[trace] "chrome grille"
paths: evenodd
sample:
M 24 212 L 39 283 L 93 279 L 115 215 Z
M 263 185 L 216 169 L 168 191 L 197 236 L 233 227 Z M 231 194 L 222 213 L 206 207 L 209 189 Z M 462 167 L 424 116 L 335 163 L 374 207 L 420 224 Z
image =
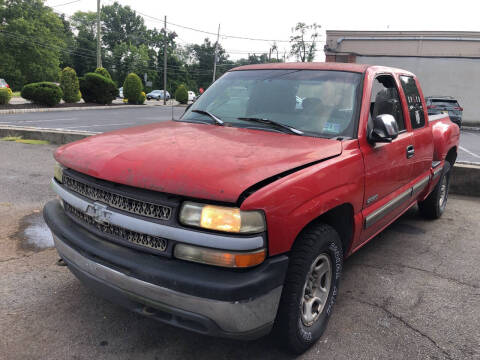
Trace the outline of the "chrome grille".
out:
M 173 209 L 167 206 L 150 203 L 141 200 L 137 200 L 121 195 L 108 191 L 103 190 L 85 183 L 79 181 L 65 174 L 63 176 L 63 185 L 69 189 L 94 201 L 98 201 L 106 204 L 114 208 L 135 214 L 162 220 L 169 220 Z
M 136 232 L 111 224 L 97 222 L 93 217 L 86 214 L 75 208 L 64 201 L 64 208 L 67 213 L 84 223 L 93 227 L 104 234 L 111 235 L 119 239 L 130 243 L 164 252 L 167 248 L 168 243 L 166 239 Z

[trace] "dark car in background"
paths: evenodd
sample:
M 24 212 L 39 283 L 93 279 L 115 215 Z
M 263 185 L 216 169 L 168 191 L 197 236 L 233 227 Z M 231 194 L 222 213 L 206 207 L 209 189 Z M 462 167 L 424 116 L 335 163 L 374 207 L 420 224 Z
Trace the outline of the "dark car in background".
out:
M 425 98 L 428 112 L 428 115 L 448 114 L 452 122 L 456 123 L 461 128 L 463 109 L 455 98 L 450 96 L 430 96 Z
M 153 91 L 147 94 L 146 96 L 148 100 L 153 99 L 159 100 L 163 100 L 164 96 L 164 90 L 153 90 Z M 170 99 L 170 95 L 168 91 L 166 91 L 166 99 L 168 100 Z

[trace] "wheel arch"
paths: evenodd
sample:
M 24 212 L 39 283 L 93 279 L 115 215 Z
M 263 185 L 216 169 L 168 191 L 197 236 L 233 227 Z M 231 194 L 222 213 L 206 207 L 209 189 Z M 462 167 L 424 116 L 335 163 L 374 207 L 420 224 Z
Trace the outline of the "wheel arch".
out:
M 319 223 L 327 224 L 336 230 L 341 240 L 344 256 L 347 254 L 352 242 L 354 234 L 354 209 L 351 203 L 344 203 L 334 207 L 323 213 L 311 221 L 305 226 L 297 237 L 296 241 L 302 232 L 306 229 Z
M 447 161 L 453 166 L 456 160 L 457 156 L 457 147 L 455 146 L 448 151 L 446 156 L 445 159 Z

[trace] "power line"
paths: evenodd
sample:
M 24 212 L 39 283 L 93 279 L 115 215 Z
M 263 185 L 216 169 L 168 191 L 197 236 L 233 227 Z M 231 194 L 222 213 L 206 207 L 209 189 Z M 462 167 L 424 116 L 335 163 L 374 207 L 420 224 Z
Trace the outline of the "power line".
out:
M 72 1 L 56 5 L 55 5 L 48 6 L 52 8 L 59 7 L 75 3 L 82 1 L 83 0 L 75 0 L 73 1 Z

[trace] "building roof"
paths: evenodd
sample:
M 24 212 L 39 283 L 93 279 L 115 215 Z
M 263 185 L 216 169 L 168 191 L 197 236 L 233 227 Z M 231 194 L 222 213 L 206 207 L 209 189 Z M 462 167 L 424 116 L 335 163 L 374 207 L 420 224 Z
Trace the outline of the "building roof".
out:
M 335 54 L 350 54 L 360 56 L 377 56 L 444 57 L 467 58 L 480 58 L 480 32 L 452 31 L 358 31 L 336 30 L 326 30 L 327 37 L 325 48 L 326 55 Z
M 365 72 L 369 65 L 362 64 L 344 63 L 335 63 L 313 62 L 293 62 L 289 63 L 275 63 L 263 64 L 247 65 L 238 67 L 229 71 L 255 70 L 270 69 L 281 69 L 304 70 L 327 70 L 355 72 L 361 73 Z

